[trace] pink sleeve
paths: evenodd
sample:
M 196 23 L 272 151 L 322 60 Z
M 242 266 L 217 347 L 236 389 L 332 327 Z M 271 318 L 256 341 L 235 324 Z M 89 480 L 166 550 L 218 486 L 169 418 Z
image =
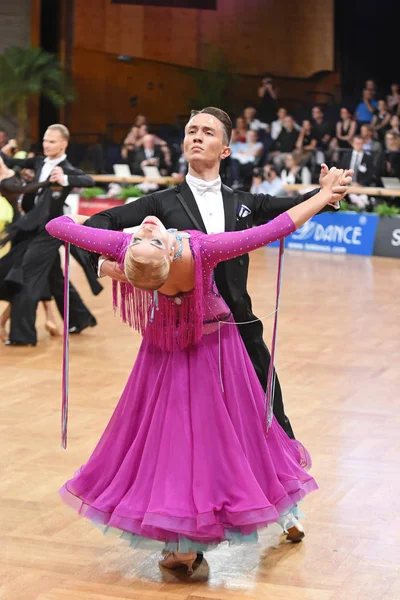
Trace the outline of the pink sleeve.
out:
M 71 243 L 86 250 L 112 258 L 118 258 L 123 245 L 127 238 L 131 238 L 131 234 L 127 233 L 87 227 L 77 224 L 69 216 L 62 216 L 52 220 L 46 225 L 46 229 L 49 234 L 63 241 Z
M 218 263 L 247 253 L 287 236 L 297 229 L 289 215 L 285 212 L 266 224 L 242 231 L 228 232 L 207 235 L 202 238 L 202 248 L 209 260 L 210 266 L 214 267 Z

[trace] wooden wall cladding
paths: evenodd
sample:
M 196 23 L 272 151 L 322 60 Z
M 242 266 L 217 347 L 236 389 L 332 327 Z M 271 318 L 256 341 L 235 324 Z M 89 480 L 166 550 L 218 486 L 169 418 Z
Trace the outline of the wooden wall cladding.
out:
M 270 71 L 276 75 L 288 77 L 308 77 L 319 71 L 330 71 L 334 68 L 333 0 L 218 0 L 218 9 L 214 11 L 112 4 L 110 0 L 75 0 L 75 48 L 128 55 L 140 58 L 193 67 L 202 67 L 204 62 L 203 45 L 212 42 L 222 49 L 229 57 L 234 69 L 238 72 L 248 74 L 259 74 L 264 71 Z

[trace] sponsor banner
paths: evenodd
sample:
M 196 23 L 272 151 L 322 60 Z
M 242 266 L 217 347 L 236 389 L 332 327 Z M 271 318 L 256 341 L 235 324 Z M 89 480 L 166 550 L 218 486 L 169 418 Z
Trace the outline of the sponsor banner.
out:
M 377 256 L 383 256 L 400 258 L 400 217 L 394 217 L 380 217 L 376 234 L 373 254 Z
M 372 255 L 376 231 L 379 219 L 377 215 L 337 212 L 329 212 L 316 215 L 295 232 L 286 238 L 285 247 L 289 249 L 337 254 L 349 254 Z M 279 244 L 274 242 L 273 247 Z
M 125 200 L 120 200 L 109 198 L 102 198 L 86 199 L 80 196 L 79 203 L 79 214 L 87 216 L 91 216 L 99 212 L 113 208 L 117 206 L 121 206 L 125 204 Z

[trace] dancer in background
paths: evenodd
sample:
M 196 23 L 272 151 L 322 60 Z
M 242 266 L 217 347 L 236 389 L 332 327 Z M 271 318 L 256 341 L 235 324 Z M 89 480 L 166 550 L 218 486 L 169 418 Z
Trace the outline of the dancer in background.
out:
M 2 150 L 1 155 L 6 165 L 11 168 L 32 169 L 36 172 L 34 183 L 43 183 L 36 193 L 24 194 L 24 210 L 27 214 L 17 220 L 10 228 L 9 237 L 13 239 L 28 230 L 34 233 L 19 265 L 19 285 L 14 291 L 11 301 L 11 322 L 9 339 L 6 345 L 35 346 L 37 339 L 35 324 L 37 304 L 47 292 L 50 278 L 52 292 L 62 315 L 63 309 L 63 279 L 58 252 L 60 244 L 48 235 L 44 228 L 48 220 L 63 214 L 65 200 L 74 187 L 90 187 L 94 185 L 93 179 L 71 165 L 67 159 L 66 154 L 69 138 L 69 130 L 63 124 L 55 124 L 50 126 L 44 134 L 43 143 L 44 157 L 36 157 L 19 159 L 9 156 L 15 146 L 15 140 L 11 140 Z M 76 290 L 71 285 L 70 298 L 72 333 L 79 333 L 87 327 L 96 326 L 96 320 L 85 305 Z
M 305 534 L 290 509 L 307 494 L 317 488 L 315 481 L 305 470 L 307 453 L 300 443 L 289 438 L 273 417 L 271 428 L 266 432 L 265 396 L 229 308 L 214 286 L 213 271 L 217 264 L 287 236 L 334 199 L 334 188 L 343 182 L 344 172 L 333 168 L 324 178 L 321 191 L 268 223 L 249 230 L 212 234 L 166 230 L 157 217 L 147 217 L 133 234 L 87 228 L 75 223 L 86 219 L 63 216 L 50 222 L 46 228 L 51 235 L 114 259 L 114 276 L 121 281 L 114 283 L 114 306 L 119 301 L 123 318 L 143 334 L 143 340 L 133 369 L 118 405 L 101 439 L 89 460 L 61 490 L 61 497 L 82 515 L 109 529 L 115 529 L 134 546 L 140 546 L 144 538 L 164 542 L 167 554 L 160 565 L 169 568 L 186 567 L 191 574 L 198 553 L 225 541 L 243 543 L 256 541 L 258 530 L 279 520 L 296 542 Z

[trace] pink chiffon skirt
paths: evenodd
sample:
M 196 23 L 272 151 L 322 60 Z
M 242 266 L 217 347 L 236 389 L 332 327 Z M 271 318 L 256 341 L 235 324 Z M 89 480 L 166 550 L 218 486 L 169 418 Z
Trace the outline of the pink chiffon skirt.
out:
M 107 427 L 89 460 L 59 491 L 63 500 L 83 515 L 102 527 L 105 531 L 116 530 L 135 547 L 150 539 L 167 544 L 168 549 L 203 550 L 225 541 L 234 542 L 255 541 L 258 530 L 275 521 L 308 493 L 318 488 L 315 481 L 305 469 L 308 454 L 299 442 L 289 439 L 275 419 L 269 431 L 265 434 L 264 394 L 237 329 L 232 324 L 221 327 L 220 346 L 217 331 L 203 336 L 195 347 L 168 353 L 151 344 L 144 338 L 136 361 L 120 400 Z

